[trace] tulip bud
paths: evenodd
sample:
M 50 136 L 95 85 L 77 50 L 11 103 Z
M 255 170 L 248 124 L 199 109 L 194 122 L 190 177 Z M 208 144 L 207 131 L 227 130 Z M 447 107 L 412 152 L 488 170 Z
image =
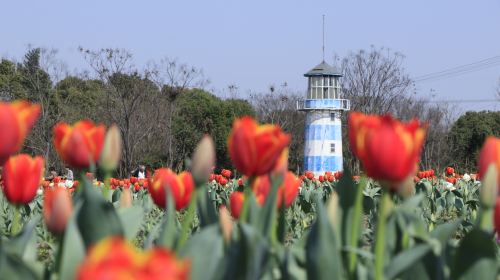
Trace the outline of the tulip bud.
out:
M 486 207 L 491 208 L 495 206 L 496 199 L 497 195 L 497 185 L 496 187 L 498 173 L 497 172 L 494 164 L 490 164 L 487 169 L 482 182 L 482 186 L 480 190 L 480 199 L 483 206 Z
M 127 208 L 131 206 L 132 206 L 132 196 L 129 188 L 124 188 L 121 194 L 119 202 L 120 208 Z
M 333 192 L 331 195 L 327 204 L 327 213 L 331 226 L 335 233 L 336 230 L 334 229 L 338 228 L 339 216 L 338 218 L 339 212 L 338 206 L 339 204 L 339 200 L 338 196 L 336 192 Z
M 223 238 L 226 243 L 226 244 L 230 242 L 233 226 L 233 224 L 231 216 L 228 210 L 223 205 L 219 210 L 219 222 L 221 229 Z
M 100 167 L 107 172 L 111 172 L 116 169 L 119 163 L 121 157 L 122 147 L 122 140 L 121 135 L 119 129 L 116 125 L 112 125 L 108 130 L 106 134 L 102 151 L 101 156 L 99 162 Z
M 210 176 L 212 172 L 212 168 L 215 164 L 215 152 L 214 143 L 212 139 L 209 135 L 205 135 L 196 148 L 193 154 L 192 161 L 192 174 L 197 184 L 195 185 L 200 185 L 206 182 Z
M 53 189 L 47 189 L 45 193 L 44 200 L 44 205 L 43 209 L 44 219 L 45 223 L 50 231 L 56 234 L 60 234 L 64 232 L 67 223 L 71 215 L 72 211 L 72 204 L 70 196 L 66 189 L 57 187 Z

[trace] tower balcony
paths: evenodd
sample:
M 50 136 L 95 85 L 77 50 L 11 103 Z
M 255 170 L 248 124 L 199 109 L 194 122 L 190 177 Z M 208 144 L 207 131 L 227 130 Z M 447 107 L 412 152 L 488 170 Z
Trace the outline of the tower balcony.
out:
M 302 111 L 325 110 L 331 110 L 350 111 L 350 100 L 344 99 L 306 99 L 297 101 L 297 110 Z

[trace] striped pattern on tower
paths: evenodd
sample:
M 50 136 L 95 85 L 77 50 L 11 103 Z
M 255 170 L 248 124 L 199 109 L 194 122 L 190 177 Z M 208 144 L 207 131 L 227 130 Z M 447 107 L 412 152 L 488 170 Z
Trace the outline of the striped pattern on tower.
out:
M 339 115 L 329 110 L 316 110 L 307 112 L 306 119 L 305 135 L 304 168 L 305 171 L 312 171 L 316 176 L 321 175 L 326 171 L 330 171 L 334 172 L 343 170 L 341 121 Z

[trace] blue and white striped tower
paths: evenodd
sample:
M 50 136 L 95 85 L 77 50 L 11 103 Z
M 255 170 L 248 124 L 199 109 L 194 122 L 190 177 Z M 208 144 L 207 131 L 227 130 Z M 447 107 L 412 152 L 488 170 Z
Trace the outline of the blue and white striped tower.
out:
M 345 99 L 341 99 L 341 91 L 339 79 L 342 75 L 337 69 L 329 65 L 324 61 L 318 65 L 304 75 L 308 80 L 307 98 L 297 102 L 297 109 L 306 112 L 305 137 L 304 171 L 312 171 L 316 176 L 321 175 L 326 171 L 330 171 L 334 172 L 343 170 L 341 115 L 341 111 L 348 111 L 350 108 L 350 101 Z

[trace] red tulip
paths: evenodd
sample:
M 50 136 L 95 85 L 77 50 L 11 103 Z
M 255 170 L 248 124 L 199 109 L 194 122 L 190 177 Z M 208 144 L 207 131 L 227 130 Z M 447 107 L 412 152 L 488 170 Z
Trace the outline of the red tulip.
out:
M 446 174 L 449 175 L 453 175 L 455 172 L 453 168 L 451 167 L 447 167 L 446 170 Z
M 27 134 L 29 133 L 40 113 L 40 105 L 36 104 L 32 104 L 25 101 L 16 101 L 11 103 L 0 102 L 0 129 L 1 133 L 0 142 L 0 166 L 4 164 L 10 156 L 18 151 L 21 147 Z
M 318 179 L 322 184 L 325 180 L 325 177 L 322 175 L 320 175 Z
M 305 174 L 306 178 L 310 180 L 312 180 L 314 177 L 314 173 L 310 171 L 306 171 Z
M 282 204 L 284 197 L 285 201 L 285 207 L 289 207 L 293 202 L 298 194 L 299 189 L 301 182 L 292 172 L 287 172 L 284 176 L 282 184 L 279 186 L 277 194 L 277 205 L 279 208 Z M 257 202 L 261 205 L 263 205 L 271 189 L 271 182 L 268 175 L 264 175 L 255 178 L 252 184 L 252 189 L 255 194 Z
M 479 168 L 479 174 L 480 178 L 484 178 L 484 176 L 488 168 L 491 164 L 495 165 L 495 168 L 497 172 L 497 187 L 500 187 L 500 138 L 495 137 L 491 136 L 486 139 L 480 152 L 478 164 Z
M 33 200 L 36 195 L 37 190 L 41 182 L 44 165 L 44 161 L 42 157 L 37 157 L 33 158 L 25 154 L 21 154 L 19 155 L 10 157 L 4 165 L 2 174 L 3 182 L 3 191 L 8 201 L 13 204 L 27 204 Z
M 50 181 L 43 181 L 42 186 L 44 189 L 48 188 L 50 184 Z
M 335 179 L 334 175 L 329 175 L 327 179 L 329 182 L 333 182 Z
M 103 146 L 106 130 L 104 125 L 96 125 L 92 122 L 87 120 L 83 121 L 80 121 L 71 126 L 65 123 L 59 123 L 53 128 L 54 138 L 53 138 L 55 147 L 60 157 L 68 164 L 76 168 L 88 168 L 92 163 L 96 163 L 99 159 Z
M 234 121 L 232 130 L 229 136 L 228 143 L 229 153 L 232 160 L 238 170 L 247 176 L 257 176 L 266 174 L 274 169 L 283 151 L 288 145 L 290 141 L 290 136 L 282 132 L 278 125 L 266 125 L 258 126 L 256 122 L 250 117 L 244 117 Z
M 231 171 L 226 169 L 224 169 L 221 171 L 221 175 L 224 176 L 224 177 L 229 179 L 231 176 Z
M 72 202 L 68 191 L 64 188 L 56 187 L 52 189 L 47 189 L 44 194 L 44 205 L 43 210 L 44 220 L 47 227 L 51 232 L 58 234 L 62 233 L 65 229 L 72 212 Z
M 131 244 L 119 237 L 109 237 L 104 239 L 91 248 L 78 270 L 77 279 L 82 280 L 115 279 L 174 279 L 176 280 L 189 279 L 190 263 L 188 261 L 177 259 L 175 255 L 166 249 L 157 247 L 144 252 L 140 252 Z
M 228 182 L 228 180 L 224 177 L 222 177 L 219 182 L 220 185 L 225 186 Z
M 190 172 L 183 172 L 178 175 L 168 168 L 161 168 L 156 171 L 150 183 L 149 192 L 154 202 L 161 208 L 166 208 L 166 188 L 169 188 L 177 210 L 180 210 L 187 206 L 191 198 L 191 195 L 194 189 L 194 182 Z
M 138 182 L 138 178 L 133 176 L 129 178 L 129 180 L 131 184 L 136 184 L 134 183 Z
M 371 115 L 367 115 L 357 112 L 349 113 L 349 138 L 350 146 L 353 152 L 361 161 L 368 175 L 373 178 L 382 181 L 389 182 L 391 188 L 395 187 L 398 183 L 405 181 L 409 176 L 411 179 L 416 171 L 425 135 L 426 128 L 422 127 L 416 119 L 408 123 L 402 123 L 394 119 L 389 115 L 381 116 Z
M 234 191 L 236 192 L 232 192 L 230 196 L 230 203 L 231 215 L 236 219 L 238 219 L 241 213 L 241 209 L 242 210 L 245 198 L 243 193 L 242 192 Z
M 272 175 L 282 175 L 286 172 L 288 171 L 288 163 L 289 149 L 287 148 L 285 148 L 282 152 L 277 161 L 276 162 L 275 166 L 271 172 Z

